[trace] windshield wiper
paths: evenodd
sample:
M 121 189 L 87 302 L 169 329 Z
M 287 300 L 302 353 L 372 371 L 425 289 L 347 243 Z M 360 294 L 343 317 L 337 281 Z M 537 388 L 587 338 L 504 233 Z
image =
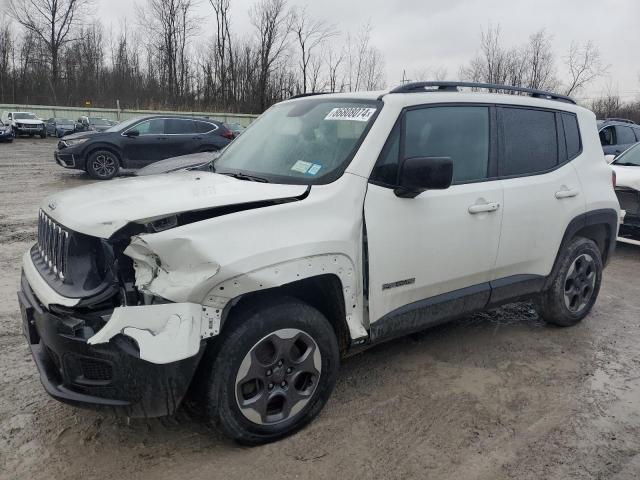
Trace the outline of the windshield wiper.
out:
M 216 172 L 223 175 L 230 176 L 237 179 L 242 180 L 259 182 L 264 183 L 269 183 L 269 180 L 265 178 L 261 177 L 242 173 L 222 172 Z
M 625 162 L 621 162 L 623 163 L 614 163 L 615 165 L 624 166 L 640 166 L 640 165 L 633 163 Z

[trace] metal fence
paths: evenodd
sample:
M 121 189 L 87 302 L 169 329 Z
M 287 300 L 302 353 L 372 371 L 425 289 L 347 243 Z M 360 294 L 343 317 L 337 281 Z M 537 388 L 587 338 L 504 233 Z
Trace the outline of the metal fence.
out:
M 84 107 L 74 107 L 34 105 L 0 104 L 0 112 L 9 111 L 21 111 L 30 112 L 43 119 L 47 119 L 52 117 L 65 118 L 75 120 L 82 116 L 88 116 L 99 117 L 114 120 L 121 121 L 140 116 L 152 115 L 156 114 L 165 115 L 205 116 L 215 120 L 230 123 L 238 123 L 243 126 L 247 126 L 258 116 L 251 114 L 219 113 L 217 112 L 197 112 L 145 110 L 115 109 Z

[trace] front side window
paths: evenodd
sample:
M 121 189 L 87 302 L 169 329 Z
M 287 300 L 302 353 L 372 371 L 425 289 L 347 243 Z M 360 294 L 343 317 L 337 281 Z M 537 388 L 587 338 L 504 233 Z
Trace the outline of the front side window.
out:
M 459 183 L 486 179 L 488 175 L 489 149 L 489 108 L 484 106 L 453 106 L 451 107 L 436 107 L 411 110 L 406 113 L 405 125 L 404 158 L 421 157 L 450 157 L 453 162 L 453 183 Z
M 137 124 L 134 128 L 139 132 L 140 135 L 160 135 L 164 134 L 165 124 L 165 119 L 151 119 L 146 121 Z
M 309 184 L 326 183 L 333 180 L 343 172 L 362 140 L 379 107 L 377 101 L 335 100 L 317 97 L 275 105 L 257 119 L 248 130 L 231 143 L 213 165 L 217 173 L 240 173 L 257 176 L 267 180 L 282 183 Z
M 502 107 L 498 109 L 501 132 L 500 140 L 502 148 L 502 154 L 499 169 L 500 176 L 511 176 L 532 174 L 547 171 L 558 165 L 558 142 L 555 113 L 549 111 L 511 107 Z
M 635 136 L 632 128 L 624 126 L 615 126 L 616 134 L 616 144 L 621 145 L 630 144 L 636 142 Z
M 600 141 L 602 146 L 610 146 L 615 144 L 614 134 L 614 130 L 613 127 L 606 127 L 599 131 L 599 133 Z
M 489 151 L 489 107 L 481 106 L 444 106 L 413 109 L 406 112 L 404 118 L 404 138 L 400 139 L 401 123 L 395 125 L 382 151 L 371 176 L 372 180 L 386 185 L 393 186 L 398 184 L 399 158 L 428 157 L 450 157 L 453 162 L 453 183 L 461 183 L 484 180 L 488 177 Z

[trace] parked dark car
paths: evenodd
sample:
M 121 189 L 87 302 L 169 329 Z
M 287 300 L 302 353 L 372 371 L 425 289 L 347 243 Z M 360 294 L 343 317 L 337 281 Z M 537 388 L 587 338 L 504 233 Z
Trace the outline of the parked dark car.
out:
M 640 126 L 631 120 L 615 118 L 600 120 L 597 122 L 600 139 L 605 155 L 619 155 L 637 142 L 640 142 Z
M 86 170 L 89 175 L 97 179 L 109 179 L 114 177 L 120 169 L 138 169 L 147 165 L 167 158 L 199 152 L 218 151 L 232 141 L 234 134 L 221 123 L 210 119 L 170 116 L 151 116 L 132 119 L 111 127 L 103 132 L 88 131 L 68 135 L 59 141 L 58 148 L 54 153 L 55 162 L 66 168 Z
M 51 136 L 55 136 L 59 138 L 64 136 L 75 132 L 75 123 L 73 120 L 62 118 L 50 118 L 45 121 L 45 126 L 47 131 L 47 135 Z
M 0 141 L 5 142 L 12 142 L 15 136 L 12 127 L 9 125 L 4 125 L 0 123 Z
M 110 120 L 99 117 L 82 116 L 75 123 L 75 132 L 96 131 L 105 131 L 114 125 Z

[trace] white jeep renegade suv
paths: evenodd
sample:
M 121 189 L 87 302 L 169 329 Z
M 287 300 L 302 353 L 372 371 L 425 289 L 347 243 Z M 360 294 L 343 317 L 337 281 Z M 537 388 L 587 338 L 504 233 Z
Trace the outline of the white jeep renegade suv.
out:
M 569 327 L 585 317 L 597 299 L 603 268 L 613 253 L 618 228 L 619 206 L 612 185 L 612 170 L 604 163 L 594 115 L 567 98 L 546 92 L 483 84 L 428 82 L 405 85 L 387 92 L 315 95 L 294 99 L 273 106 L 206 168 L 84 186 L 45 199 L 39 214 L 38 241 L 24 256 L 20 300 L 25 332 L 47 393 L 60 400 L 83 406 L 98 405 L 118 408 L 131 416 L 156 416 L 174 413 L 189 388 L 210 420 L 239 442 L 253 444 L 274 440 L 296 431 L 318 414 L 332 392 L 341 357 L 364 347 L 464 315 L 518 300 L 533 299 L 547 323 Z M 478 93 L 479 89 L 514 91 L 521 95 Z

